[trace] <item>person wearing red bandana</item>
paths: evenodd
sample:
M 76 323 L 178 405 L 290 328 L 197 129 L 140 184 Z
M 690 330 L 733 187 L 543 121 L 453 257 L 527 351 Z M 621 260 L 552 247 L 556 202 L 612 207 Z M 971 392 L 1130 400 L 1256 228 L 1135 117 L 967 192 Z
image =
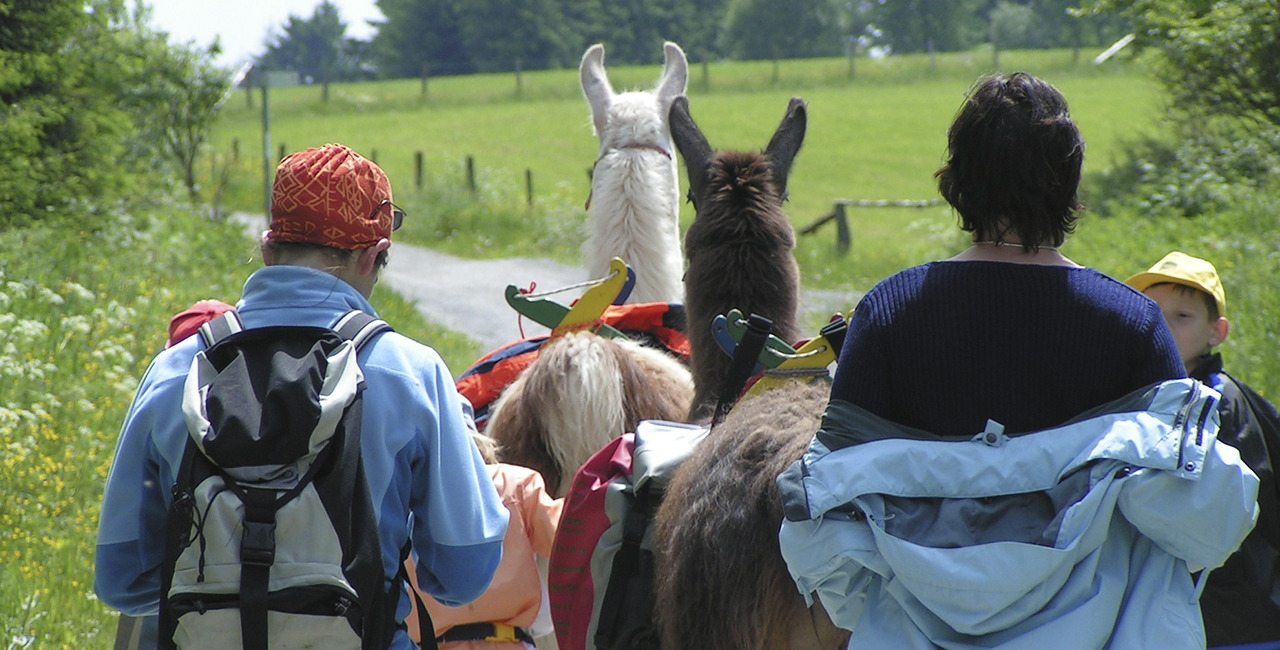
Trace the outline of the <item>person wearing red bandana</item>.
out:
M 366 386 L 363 401 L 361 448 L 368 487 L 377 516 L 386 586 L 396 586 L 401 549 L 411 544 L 419 587 L 450 607 L 464 605 L 484 593 L 499 563 L 508 516 L 474 444 L 450 372 L 434 350 L 390 330 L 374 336 L 357 355 Z M 340 144 L 329 144 L 286 156 L 278 166 L 271 197 L 271 224 L 260 240 L 264 266 L 248 279 L 236 309 L 246 329 L 286 325 L 331 327 L 353 308 L 377 317 L 368 300 L 386 261 L 392 237 L 405 215 L 394 203 L 389 181 L 379 166 Z M 198 335 L 175 342 L 155 358 L 141 382 L 122 429 L 104 494 L 96 556 L 95 589 L 102 602 L 133 617 L 157 613 L 170 493 L 188 436 L 182 410 L 183 387 L 194 357 L 205 345 Z M 389 647 L 406 650 L 415 647 L 401 625 Z M 402 584 L 395 621 L 403 621 L 411 605 Z

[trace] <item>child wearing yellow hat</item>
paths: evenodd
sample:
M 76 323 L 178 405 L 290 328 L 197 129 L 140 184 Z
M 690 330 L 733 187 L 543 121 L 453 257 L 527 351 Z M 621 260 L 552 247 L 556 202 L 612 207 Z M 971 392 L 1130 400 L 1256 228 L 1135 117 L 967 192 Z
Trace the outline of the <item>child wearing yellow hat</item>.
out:
M 1174 250 L 1147 271 L 1130 277 L 1125 283 L 1156 301 L 1174 338 L 1189 377 L 1205 382 L 1223 394 L 1219 407 L 1221 426 L 1218 440 L 1234 446 L 1260 480 L 1258 498 L 1260 513 L 1256 526 L 1239 549 L 1223 566 L 1211 572 L 1200 601 L 1209 648 L 1255 644 L 1249 647 L 1280 648 L 1280 497 L 1273 470 L 1280 459 L 1280 418 L 1275 407 L 1242 382 L 1224 372 L 1221 354 L 1212 351 L 1228 337 L 1225 290 L 1215 267 L 1210 262 Z

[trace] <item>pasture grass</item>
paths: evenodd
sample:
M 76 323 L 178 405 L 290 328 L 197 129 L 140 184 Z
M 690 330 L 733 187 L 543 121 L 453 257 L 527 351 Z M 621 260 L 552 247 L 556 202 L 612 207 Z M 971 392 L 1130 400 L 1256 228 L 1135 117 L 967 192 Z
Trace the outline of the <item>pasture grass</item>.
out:
M 425 99 L 418 79 L 330 86 L 330 101 L 321 102 L 319 86 L 271 89 L 272 168 L 283 144 L 287 152 L 339 141 L 376 160 L 390 175 L 398 202 L 411 210 L 401 240 L 469 257 L 542 256 L 580 265 L 591 166 L 599 151 L 575 69 L 523 73 L 519 97 L 511 73 L 430 79 Z M 787 213 L 798 228 L 828 213 L 836 199 L 930 199 L 938 196 L 931 176 L 943 158 L 946 128 L 974 79 L 993 68 L 989 47 L 968 52 L 938 55 L 933 70 L 926 54 L 856 60 L 853 80 L 845 58 L 780 61 L 775 82 L 772 62 L 710 62 L 704 67 L 692 52 L 689 92 L 692 113 L 714 148 L 762 149 L 793 95 L 807 99 L 810 120 L 807 139 L 792 172 Z M 1001 52 L 1000 70 L 1021 69 L 1040 74 L 1064 90 L 1089 144 L 1086 172 L 1108 165 L 1121 136 L 1155 129 L 1162 113 L 1163 92 L 1130 62 L 1116 59 L 1102 67 L 1088 64 L 1094 52 L 1084 52 L 1074 64 L 1071 50 Z M 947 252 L 954 238 L 944 237 L 941 249 L 933 237 L 955 223 L 946 209 L 863 208 L 852 211 L 853 245 L 847 258 L 835 254 L 833 226 L 800 240 L 798 255 L 806 284 L 818 288 L 863 290 L 896 270 Z M 240 155 L 226 199 L 236 209 L 262 212 L 261 97 L 248 108 L 242 90 L 225 105 L 212 142 L 222 152 L 238 140 Z M 656 65 L 608 68 L 616 91 L 653 87 L 662 69 Z M 424 156 L 423 189 L 416 188 L 414 152 Z M 467 157 L 473 159 L 477 189 L 472 193 L 465 173 Z M 533 176 L 533 204 L 526 202 L 526 170 Z M 686 227 L 694 214 L 687 204 L 681 211 Z
M 117 616 L 93 597 L 93 560 L 100 500 L 118 432 L 135 389 L 152 357 L 164 346 L 169 318 L 196 300 L 213 297 L 235 302 L 248 275 L 259 267 L 255 248 L 239 226 L 206 220 L 176 207 L 140 217 L 118 216 L 118 222 L 98 232 L 78 230 L 75 220 L 0 234 L 0 636 L 0 645 L 9 648 L 110 648 Z M 466 368 L 480 353 L 468 338 L 430 326 L 403 300 L 379 288 L 371 299 L 379 314 L 405 335 L 433 344 L 456 372 Z

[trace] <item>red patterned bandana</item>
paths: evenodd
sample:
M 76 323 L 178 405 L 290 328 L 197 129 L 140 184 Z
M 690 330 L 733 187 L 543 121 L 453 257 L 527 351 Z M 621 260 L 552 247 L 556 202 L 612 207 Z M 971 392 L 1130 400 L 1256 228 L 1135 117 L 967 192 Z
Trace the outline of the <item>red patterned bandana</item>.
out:
M 278 166 L 272 192 L 269 240 L 284 242 L 302 242 L 349 250 L 363 249 L 374 245 L 383 238 L 390 238 L 392 227 L 391 205 L 386 205 L 371 219 L 376 207 L 392 198 L 389 182 L 383 171 L 374 163 L 340 144 L 327 144 L 322 147 L 309 149 L 285 157 Z

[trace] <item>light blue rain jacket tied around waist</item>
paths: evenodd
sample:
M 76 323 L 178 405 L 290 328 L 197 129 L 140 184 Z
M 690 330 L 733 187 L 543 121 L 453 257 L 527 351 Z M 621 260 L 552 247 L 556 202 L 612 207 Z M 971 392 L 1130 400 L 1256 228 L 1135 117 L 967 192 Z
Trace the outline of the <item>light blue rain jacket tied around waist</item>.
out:
M 946 440 L 884 420 L 852 404 L 833 399 L 806 454 L 777 479 L 786 515 L 780 531 L 781 552 L 800 591 L 810 600 L 815 593 L 837 626 L 853 631 L 849 648 L 1169 649 L 1206 647 L 1192 572 L 1221 565 L 1254 526 L 1258 480 L 1229 445 L 1216 445 L 1219 393 L 1191 379 L 1161 382 L 1052 429 L 1010 437 L 993 421 L 971 440 Z

